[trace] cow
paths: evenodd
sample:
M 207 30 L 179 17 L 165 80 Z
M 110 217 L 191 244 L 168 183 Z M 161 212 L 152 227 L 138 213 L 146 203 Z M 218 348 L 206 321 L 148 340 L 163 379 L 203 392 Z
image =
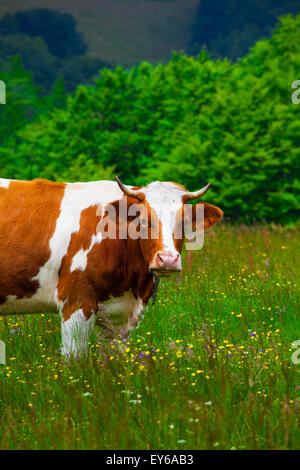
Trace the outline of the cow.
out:
M 39 179 L 27 181 L 0 179 L 0 315 L 44 313 L 59 313 L 61 317 L 62 353 L 67 356 L 79 356 L 87 354 L 90 334 L 95 324 L 105 325 L 106 320 L 121 338 L 126 339 L 132 329 L 138 326 L 144 310 L 155 291 L 157 276 L 164 276 L 181 271 L 181 253 L 184 241 L 184 227 L 180 237 L 173 236 L 178 223 L 185 219 L 185 207 L 189 201 L 200 198 L 209 188 L 209 184 L 197 192 L 190 192 L 177 183 L 156 181 L 144 186 L 126 186 L 117 177 L 115 181 L 98 181 L 82 183 L 60 183 Z M 137 237 L 123 236 L 134 217 L 129 211 L 136 206 L 140 207 L 139 228 L 143 227 L 150 236 Z M 202 203 L 204 210 L 204 230 L 222 220 L 222 210 L 208 203 Z M 201 203 L 193 206 L 188 223 L 195 226 L 195 210 Z M 116 236 L 108 237 L 104 221 Z M 120 204 L 126 201 L 128 212 L 121 211 Z M 152 229 L 157 234 L 151 238 Z

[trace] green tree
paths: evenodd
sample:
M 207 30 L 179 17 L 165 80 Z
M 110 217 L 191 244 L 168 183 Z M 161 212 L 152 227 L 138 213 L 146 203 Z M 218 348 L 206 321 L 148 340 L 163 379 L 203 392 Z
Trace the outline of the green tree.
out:
M 204 45 L 212 56 L 218 58 L 222 58 L 226 57 L 232 59 L 240 58 L 249 52 L 249 48 L 257 41 L 264 37 L 269 37 L 278 21 L 278 17 L 287 13 L 298 14 L 300 11 L 300 1 L 298 0 L 263 0 L 227 0 L 225 3 L 224 0 L 202 0 L 199 4 L 195 21 L 192 30 L 192 36 L 189 52 L 195 54 L 201 50 Z

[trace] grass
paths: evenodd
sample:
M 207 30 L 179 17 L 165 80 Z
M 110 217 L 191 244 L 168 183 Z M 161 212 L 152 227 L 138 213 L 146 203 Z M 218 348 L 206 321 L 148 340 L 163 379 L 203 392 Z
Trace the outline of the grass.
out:
M 300 365 L 291 361 L 293 341 L 300 339 L 299 302 L 299 230 L 288 230 L 281 227 L 233 227 L 224 225 L 206 235 L 204 249 L 184 257 L 184 270 L 181 277 L 162 280 L 155 306 L 150 306 L 139 329 L 133 332 L 124 352 L 120 352 L 117 345 L 100 341 L 96 331 L 91 340 L 89 358 L 66 362 L 59 354 L 60 332 L 58 315 L 43 315 L 0 317 L 0 338 L 7 343 L 7 365 L 0 365 L 0 449 L 297 449 L 300 441 L 299 418 Z

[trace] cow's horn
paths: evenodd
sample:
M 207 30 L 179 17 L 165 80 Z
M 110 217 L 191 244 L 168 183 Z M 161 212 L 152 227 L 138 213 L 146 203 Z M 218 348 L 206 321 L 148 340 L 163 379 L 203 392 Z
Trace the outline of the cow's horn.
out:
M 185 193 L 185 197 L 186 201 L 187 201 L 199 198 L 206 193 L 209 188 L 211 184 L 212 183 L 208 183 L 206 186 L 199 190 L 194 192 L 187 192 Z
M 129 186 L 124 185 L 116 175 L 116 180 L 120 188 L 123 192 L 127 196 L 136 198 L 140 200 L 143 200 L 144 198 L 144 194 L 140 192 L 138 191 L 140 190 L 134 190 L 127 187 Z

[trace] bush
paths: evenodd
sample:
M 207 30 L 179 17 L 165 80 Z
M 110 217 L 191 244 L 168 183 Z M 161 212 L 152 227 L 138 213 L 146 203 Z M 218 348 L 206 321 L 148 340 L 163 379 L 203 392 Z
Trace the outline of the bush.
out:
M 24 70 L 22 63 L 18 57 L 14 57 L 5 63 L 0 61 L 0 78 L 6 83 L 6 105 L 0 105 L 0 145 L 4 147 L 4 141 L 13 138 L 17 130 L 21 128 L 29 122 L 35 119 L 40 115 L 47 112 L 54 107 L 62 107 L 65 103 L 65 92 L 63 83 L 59 79 L 53 88 L 50 96 L 44 97 L 39 96 L 41 91 L 40 87 L 34 86 L 32 74 Z M 7 162 L 5 158 L 2 164 L 2 172 L 7 173 Z M 17 158 L 16 165 L 22 160 Z

